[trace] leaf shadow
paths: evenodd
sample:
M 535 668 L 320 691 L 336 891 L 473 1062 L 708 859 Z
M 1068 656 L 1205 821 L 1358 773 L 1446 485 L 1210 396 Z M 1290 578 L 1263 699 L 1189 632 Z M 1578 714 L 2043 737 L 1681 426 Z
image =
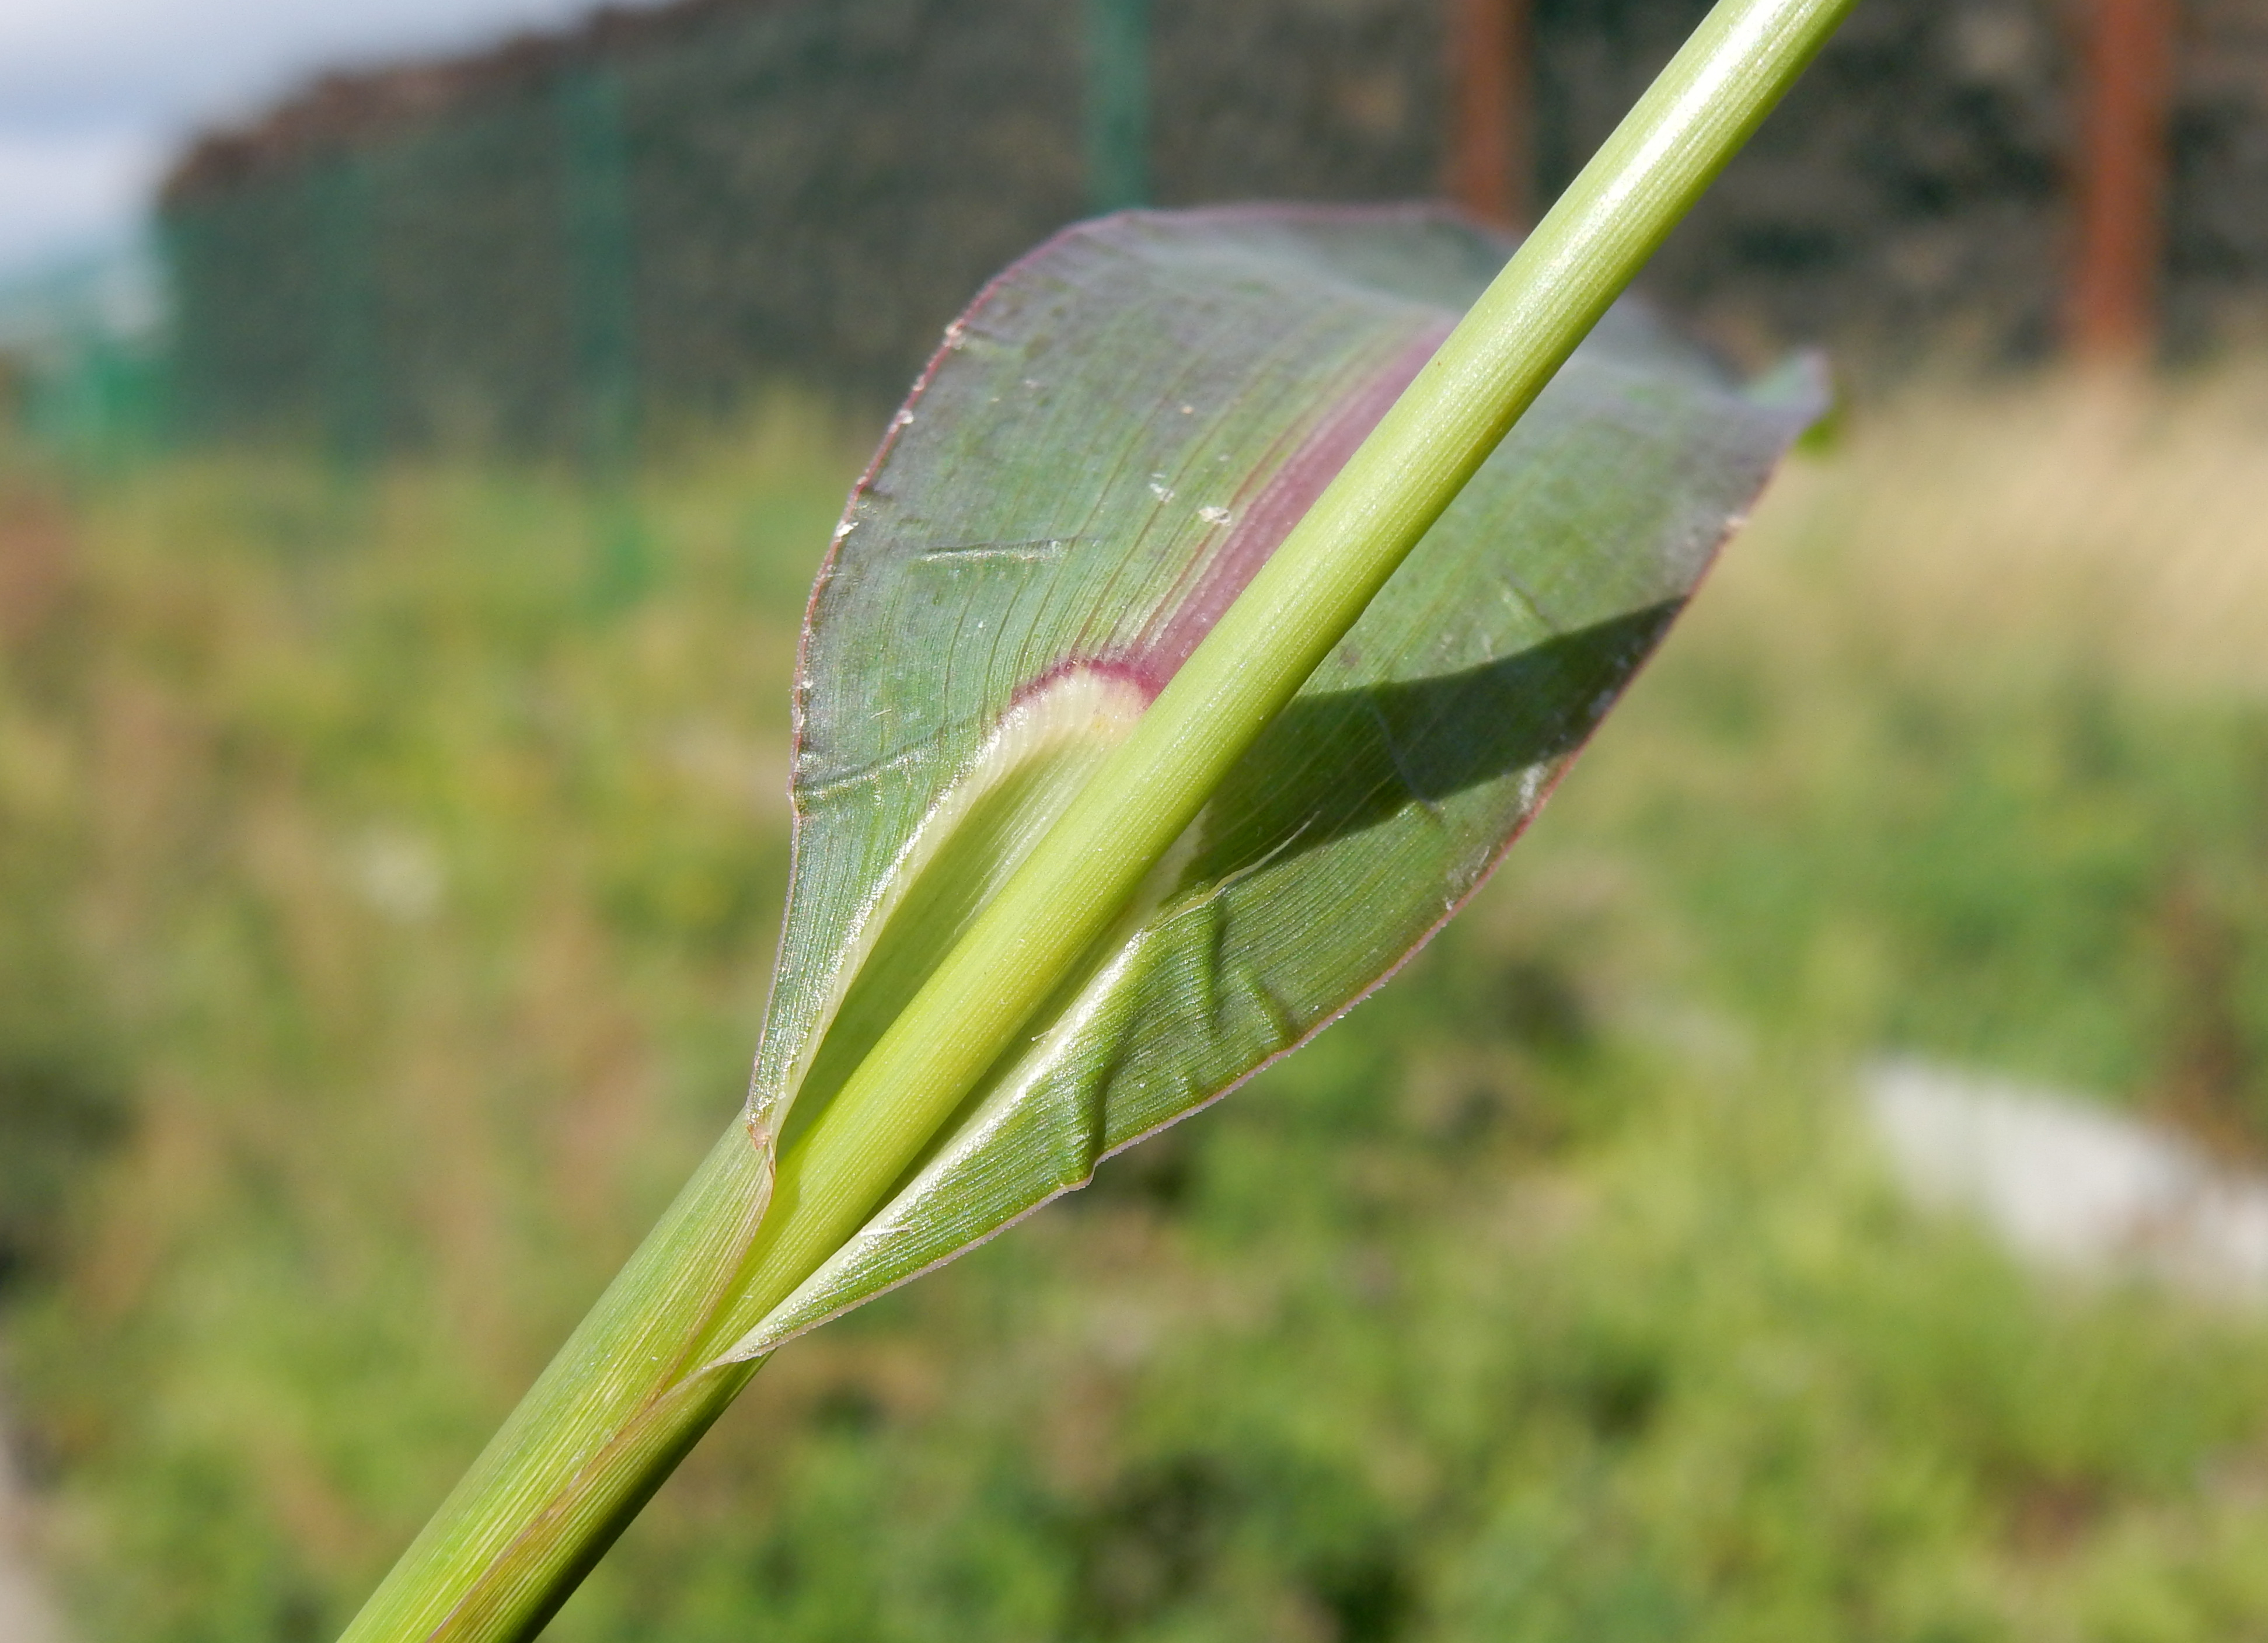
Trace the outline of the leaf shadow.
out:
M 1208 807 L 1197 851 L 1183 879 L 1184 885 L 1204 885 L 1297 856 L 1390 820 L 1414 804 L 1432 811 L 1471 787 L 1571 755 L 1583 744 L 1622 688 L 1657 643 L 1683 602 L 1674 598 L 1557 636 L 1505 657 L 1440 676 L 1300 697 L 1256 740 Z

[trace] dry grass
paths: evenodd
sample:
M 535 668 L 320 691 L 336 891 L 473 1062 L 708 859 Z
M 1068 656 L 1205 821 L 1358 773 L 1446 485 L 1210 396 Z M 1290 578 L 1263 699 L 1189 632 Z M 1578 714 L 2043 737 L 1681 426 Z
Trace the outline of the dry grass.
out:
M 1925 387 L 1852 413 L 1822 453 L 1791 462 L 1729 560 L 1712 602 L 1754 602 L 1781 630 L 1819 633 L 1821 651 L 1872 640 L 1917 667 L 1960 667 L 1977 658 L 2031 653 L 2106 669 L 2144 688 L 2257 700 L 2268 687 L 2268 368 L 2245 365 L 2169 384 L 2073 373 L 1957 390 Z

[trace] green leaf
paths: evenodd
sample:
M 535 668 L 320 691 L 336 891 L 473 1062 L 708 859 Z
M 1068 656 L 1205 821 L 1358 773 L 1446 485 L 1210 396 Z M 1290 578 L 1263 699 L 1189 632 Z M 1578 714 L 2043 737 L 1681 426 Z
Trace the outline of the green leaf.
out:
M 1296 522 L 1503 264 L 1511 247 L 1442 210 L 1274 208 L 1123 215 L 1069 230 L 1007 271 L 955 325 L 854 496 L 814 596 L 797 691 L 796 858 L 785 932 L 748 1111 L 750 1130 L 792 1147 L 987 902 Z M 1101 1157 L 1208 1101 L 1314 1032 L 1388 975 L 1480 884 L 1663 632 L 1788 444 L 1822 409 L 1820 372 L 1805 360 L 1748 389 L 1628 301 L 1611 310 L 1213 799 L 874 1217 L 725 1354 L 747 1359 L 959 1251 L 1089 1175 Z

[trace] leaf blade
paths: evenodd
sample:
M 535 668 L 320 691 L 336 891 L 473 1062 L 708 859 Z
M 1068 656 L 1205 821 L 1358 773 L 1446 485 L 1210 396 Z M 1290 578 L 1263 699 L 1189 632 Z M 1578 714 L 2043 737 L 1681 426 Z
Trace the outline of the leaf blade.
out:
M 1818 411 L 1819 386 L 1799 376 L 1752 396 L 1631 306 L 1611 313 L 1233 773 L 1145 895 L 1042 1015 L 1042 1031 L 1004 1059 L 883 1209 L 733 1349 L 748 1358 L 959 1252 L 1086 1176 L 1101 1156 L 1208 1101 L 1307 1037 L 1389 974 L 1485 876 L 1670 621 L 1784 447 Z M 798 911 L 842 884 L 842 861 L 899 859 L 1005 713 L 1084 677 L 1154 696 L 1501 263 L 1506 247 L 1441 212 L 1273 210 L 1123 216 L 1070 231 L 1008 272 L 961 321 L 855 500 L 814 605 L 799 697 L 798 866 L 780 972 L 819 975 L 846 905 Z M 770 1124 L 793 1097 L 798 1034 L 824 1028 L 824 1012 L 784 991 L 768 1030 L 751 1111 Z M 1111 445 L 1082 441 L 1081 409 L 1111 407 L 1143 429 Z M 903 646 L 873 711 L 874 633 Z M 913 433 L 941 409 L 942 439 Z

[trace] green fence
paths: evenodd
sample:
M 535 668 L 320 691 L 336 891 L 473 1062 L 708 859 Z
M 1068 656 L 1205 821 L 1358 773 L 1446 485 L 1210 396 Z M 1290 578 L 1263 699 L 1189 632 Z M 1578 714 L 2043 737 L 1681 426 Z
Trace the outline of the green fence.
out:
M 862 408 L 894 402 L 948 320 L 991 272 L 1062 225 L 1097 209 L 1265 197 L 1361 200 L 1432 194 L 1444 169 L 1452 0 L 690 0 L 652 13 L 603 13 L 575 34 L 413 70 L 327 82 L 251 131 L 206 142 L 176 173 L 161 215 L 173 293 L 176 423 L 187 435 L 318 444 L 350 462 L 393 450 L 460 445 L 572 453 L 600 474 L 618 471 L 656 431 L 728 409 L 780 377 Z M 1934 350 L 1989 363 L 2047 350 L 2062 282 L 2071 74 L 2058 0 L 1881 0 L 1861 12 L 1655 262 L 1648 284 L 1736 346 L 1826 339 L 1860 372 L 1899 371 Z M 2232 48 L 2183 82 L 2165 287 L 2173 334 L 2195 344 L 2268 320 L 2268 55 L 2250 70 Z M 1534 193 L 1548 200 L 1691 26 L 1706 0 L 1530 0 Z
M 159 337 L 153 335 L 122 337 L 90 332 L 52 340 L 15 363 L 14 411 L 24 436 L 75 467 L 106 470 L 130 463 L 166 446 L 173 429 L 171 364 Z

